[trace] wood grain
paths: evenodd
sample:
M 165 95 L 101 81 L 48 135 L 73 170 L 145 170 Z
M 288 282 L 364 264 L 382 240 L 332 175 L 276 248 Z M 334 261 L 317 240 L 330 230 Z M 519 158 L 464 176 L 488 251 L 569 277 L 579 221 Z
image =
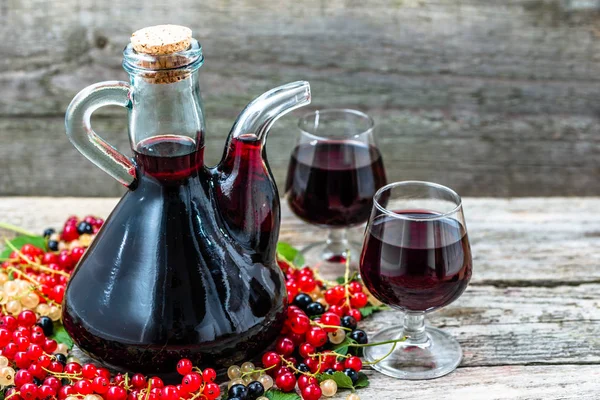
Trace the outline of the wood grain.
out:
M 175 7 L 161 1 L 111 3 L 69 0 L 50 3 L 36 0 L 0 5 L 0 55 L 0 170 L 0 195 L 33 194 L 37 195 L 116 196 L 121 189 L 77 154 L 65 139 L 62 119 L 66 106 L 76 92 L 91 83 L 108 79 L 127 79 L 120 66 L 122 50 L 131 32 L 143 26 L 172 20 L 191 27 L 203 45 L 207 61 L 200 76 L 208 118 L 210 163 L 216 162 L 221 154 L 223 140 L 239 110 L 252 98 L 270 88 L 287 81 L 307 78 L 313 84 L 313 107 L 353 107 L 366 111 L 375 117 L 390 179 L 425 179 L 445 183 L 470 196 L 599 195 L 600 187 L 595 183 L 600 172 L 598 117 L 600 113 L 600 16 L 597 1 L 515 0 L 511 2 L 411 0 L 373 0 L 368 3 L 310 0 L 299 3 L 288 0 L 278 2 L 213 0 L 202 2 L 183 0 Z M 275 127 L 269 146 L 270 161 L 281 186 L 295 134 L 293 116 Z M 102 110 L 95 122 L 96 129 L 118 146 L 128 148 L 122 110 Z
M 455 303 L 430 315 L 427 319 L 431 325 L 443 328 L 459 340 L 464 352 L 463 362 L 457 370 L 444 378 L 421 382 L 399 381 L 368 370 L 371 386 L 358 392 L 362 400 L 435 398 L 469 400 L 597 399 L 600 388 L 600 274 L 597 267 L 600 238 L 600 198 L 572 198 L 482 199 L 465 198 L 463 202 L 475 257 L 473 279 L 466 291 Z M 17 198 L 0 198 L 0 221 L 11 223 L 37 232 L 49 226 L 58 226 L 71 214 L 81 215 L 92 214 L 107 216 L 118 199 L 83 198 Z M 319 236 L 319 230 L 296 220 L 284 203 L 281 238 L 297 245 L 305 244 Z M 367 318 L 362 324 L 368 333 L 402 323 L 403 315 L 395 311 L 384 311 Z M 333 399 L 344 399 L 348 392 L 342 392 Z M 353 231 L 354 238 L 360 237 L 360 228 Z

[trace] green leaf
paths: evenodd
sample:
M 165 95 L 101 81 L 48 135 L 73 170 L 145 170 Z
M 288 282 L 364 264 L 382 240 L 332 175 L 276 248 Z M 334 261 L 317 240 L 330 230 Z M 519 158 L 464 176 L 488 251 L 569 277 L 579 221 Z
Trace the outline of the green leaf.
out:
M 358 377 L 358 379 L 354 386 L 356 389 L 360 388 L 364 388 L 368 387 L 370 383 L 368 378 L 367 375 L 361 372 L 359 372 Z
M 52 339 L 56 340 L 58 343 L 62 343 L 66 345 L 71 349 L 73 347 L 74 343 L 62 324 L 58 322 L 57 321 L 54 325 L 54 334 L 52 335 Z
M 341 277 L 336 278 L 336 282 L 339 284 L 343 284 L 345 283 L 345 279 L 342 275 Z
M 271 389 L 265 392 L 265 396 L 270 400 L 301 400 L 301 397 L 296 393 L 295 392 L 285 393 L 279 390 Z
M 316 376 L 319 383 L 325 380 L 329 379 L 333 379 L 336 383 L 339 388 L 354 389 L 351 378 L 346 375 L 343 372 L 337 371 L 333 375 L 327 374 L 319 374 Z
M 304 258 L 298 249 L 297 249 L 288 243 L 284 242 L 279 242 L 277 245 L 277 253 L 289 262 L 298 266 L 303 266 L 305 261 Z
M 360 312 L 363 318 L 367 317 L 373 314 L 373 313 L 390 309 L 387 305 L 382 305 L 376 306 L 369 304 L 368 305 L 364 307 L 359 309 Z
M 334 346 L 332 350 L 338 354 L 342 355 L 346 355 L 348 352 L 350 345 L 356 343 L 356 341 L 346 336 L 344 340 L 340 343 Z
M 20 250 L 25 244 L 31 244 L 46 251 L 46 242 L 44 238 L 40 236 L 18 236 L 9 241 L 14 247 Z M 0 254 L 0 258 L 9 258 L 9 257 L 13 250 L 7 246 Z

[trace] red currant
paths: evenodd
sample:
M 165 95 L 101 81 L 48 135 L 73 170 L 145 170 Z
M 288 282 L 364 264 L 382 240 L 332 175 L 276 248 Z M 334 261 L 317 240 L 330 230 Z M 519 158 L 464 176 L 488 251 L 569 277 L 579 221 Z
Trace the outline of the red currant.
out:
M 340 326 L 341 320 L 339 315 L 329 312 L 325 312 L 321 317 L 321 323 L 329 326 L 322 328 L 327 332 L 335 332 L 335 331 L 340 328 L 336 328 Z
M 64 369 L 63 365 L 59 362 L 57 361 L 52 361 L 48 367 L 47 369 L 55 373 L 62 373 Z
M 107 392 L 109 388 L 110 384 L 109 380 L 104 377 L 99 376 L 95 378 L 94 378 L 92 382 L 92 387 L 94 392 L 98 394 L 103 394 Z
M 365 307 L 368 302 L 368 296 L 365 294 L 361 292 L 357 293 L 355 293 L 351 296 L 350 301 L 352 307 L 356 308 L 360 308 Z
M 85 252 L 85 249 L 81 247 L 76 247 L 72 249 L 71 250 L 71 257 L 73 262 L 76 263 L 80 260 Z
M 352 294 L 358 293 L 362 293 L 363 289 L 361 284 L 357 281 L 353 281 L 349 283 L 347 287 L 349 292 Z
M 283 373 L 277 377 L 275 381 L 278 388 L 284 392 L 291 392 L 294 388 L 296 384 L 296 379 L 292 373 Z
M 54 393 L 58 393 L 57 392 L 61 386 L 61 383 L 59 379 L 53 376 L 50 376 L 46 378 L 45 379 L 43 383 L 43 384 L 51 387 L 54 391 Z
M 29 338 L 22 336 L 15 338 L 15 343 L 16 343 L 19 350 L 20 351 L 26 351 L 28 348 L 30 344 L 30 342 Z
M 316 348 L 322 347 L 328 342 L 328 338 L 327 334 L 325 330 L 319 327 L 311 327 L 306 334 L 306 341 L 310 344 Z
M 309 343 L 303 343 L 299 348 L 299 353 L 301 357 L 306 358 L 310 356 L 308 355 L 314 354 L 316 351 L 315 347 Z
M 15 317 L 8 315 L 4 315 L 0 320 L 0 326 L 1 326 L 7 329 L 12 332 L 13 331 L 17 328 L 18 324 L 17 320 Z
M 5 398 L 10 398 L 10 400 L 22 400 L 22 398 L 18 393 L 17 388 L 13 387 L 9 388 L 8 388 L 5 394 Z
M 202 383 L 203 379 L 197 372 L 192 372 L 185 375 L 182 380 L 181 383 L 182 390 L 187 393 L 193 392 L 197 391 L 200 387 Z
M 274 366 L 279 366 L 281 362 L 280 358 L 278 354 L 274 352 L 266 352 L 262 357 L 262 363 L 264 368 L 277 368 Z
M 163 387 L 161 392 L 160 397 L 163 400 L 179 400 L 179 393 L 176 387 L 172 385 L 168 385 L 164 387 Z
M 37 398 L 40 399 L 46 399 L 51 397 L 55 395 L 55 390 L 51 387 L 47 385 L 41 385 L 38 389 L 37 394 Z
M 342 362 L 335 362 L 332 368 L 336 371 L 338 371 L 342 372 L 345 368 L 345 364 Z
M 184 376 L 188 374 L 192 371 L 193 365 L 191 361 L 189 359 L 183 358 L 178 363 L 176 368 L 178 373 L 183 376 Z
M 322 391 L 320 387 L 316 382 L 315 384 L 313 384 L 309 385 L 302 390 L 302 396 L 304 400 L 316 400 L 320 399 L 322 395 Z
M 33 383 L 26 383 L 20 387 L 20 395 L 26 400 L 34 400 L 37 396 L 37 387 L 38 386 Z
M 295 348 L 295 346 L 291 339 L 287 338 L 288 337 L 283 337 L 278 340 L 276 347 L 278 353 L 285 356 L 288 356 L 292 354 Z
M 295 333 L 299 334 L 303 334 L 307 332 L 310 328 L 311 324 L 310 326 L 311 321 L 310 320 L 306 315 L 302 314 L 298 314 L 290 320 L 291 324 L 290 323 L 291 330 Z
M 33 382 L 33 376 L 25 369 L 21 369 L 16 372 L 14 379 L 15 385 L 18 389 L 19 388 L 24 384 Z
M 4 347 L 5 346 L 10 342 L 11 338 L 11 334 L 9 330 L 4 328 L 0 328 L 0 347 Z
M 312 276 L 303 275 L 298 279 L 298 283 L 300 290 L 307 293 L 311 292 L 316 288 L 317 284 L 315 280 Z
M 48 369 L 52 361 L 52 360 L 49 355 L 43 354 L 39 356 L 36 362 L 42 367 Z
M 216 380 L 217 375 L 215 370 L 211 368 L 207 368 L 203 370 L 202 375 L 203 381 L 208 383 L 213 382 Z
M 323 366 L 319 359 L 315 357 L 311 357 L 313 358 L 307 358 L 305 359 L 305 363 L 308 367 L 311 372 L 314 373 L 320 373 L 323 368 Z
M 47 371 L 46 371 L 38 364 L 31 364 L 28 368 L 28 370 L 35 378 L 42 379 L 46 377 L 47 375 Z
M 58 396 L 59 400 L 65 400 L 67 396 L 73 395 L 77 392 L 76 391 L 72 385 L 66 385 L 62 387 L 61 387 L 58 392 Z
M 93 393 L 93 389 L 92 384 L 88 381 L 84 379 L 81 379 L 73 384 L 73 386 L 78 394 L 88 395 Z
M 79 238 L 79 234 L 75 225 L 65 225 L 63 229 L 62 236 L 61 236 L 63 240 L 69 242 Z
M 356 356 L 353 356 L 346 359 L 344 364 L 346 368 L 349 368 L 354 370 L 358 372 L 362 369 L 362 362 L 360 358 Z
M 110 386 L 104 397 L 105 397 L 106 400 L 125 400 L 127 396 L 127 394 L 126 390 L 118 386 Z
M 306 375 L 301 375 L 298 379 L 298 387 L 301 391 L 308 386 L 312 384 L 318 384 L 318 382 L 316 378 L 312 376 Z
M 210 382 L 205 385 L 203 393 L 207 398 L 208 400 L 212 400 L 217 399 L 220 395 L 220 387 L 216 383 Z
M 44 351 L 47 353 L 53 353 L 56 349 L 58 345 L 58 344 L 55 340 L 51 339 L 46 339 L 44 342 L 43 346 L 42 346 Z
M 73 374 L 77 374 L 81 373 L 82 369 L 81 365 L 77 363 L 71 362 L 72 363 L 67 363 L 64 369 L 65 374 L 66 373 Z
M 32 362 L 30 358 L 28 357 L 26 352 L 20 351 L 14 355 L 14 359 L 13 360 L 18 368 L 20 369 L 24 369 L 28 368 L 31 364 Z
M 149 381 L 151 389 L 152 388 L 163 388 L 164 386 L 164 384 L 161 378 L 157 377 L 151 377 Z
M 49 252 L 43 255 L 41 262 L 42 264 L 47 265 L 58 262 L 58 257 L 55 253 Z
M 30 339 L 31 343 L 42 345 L 46 338 L 45 337 L 43 333 L 44 332 L 37 332 L 38 331 L 30 333 L 32 334 Z
M 145 388 L 147 383 L 146 378 L 143 374 L 139 373 L 132 375 L 131 382 L 134 388 L 142 389 Z
M 351 316 L 358 322 L 362 320 L 362 315 L 360 311 L 356 309 L 350 309 L 347 314 L 347 315 Z

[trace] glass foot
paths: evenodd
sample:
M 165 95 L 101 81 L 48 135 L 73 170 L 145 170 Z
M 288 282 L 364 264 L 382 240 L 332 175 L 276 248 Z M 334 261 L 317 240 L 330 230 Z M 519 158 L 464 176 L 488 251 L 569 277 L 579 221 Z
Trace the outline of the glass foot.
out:
M 297 266 L 302 266 L 306 265 L 318 268 L 321 275 L 327 279 L 334 279 L 344 275 L 347 259 L 350 258 L 350 270 L 353 272 L 358 271 L 359 261 L 361 250 L 361 245 L 353 242 L 346 242 L 343 246 L 333 246 L 326 242 L 312 244 L 306 247 L 299 252 L 294 262 Z
M 400 342 L 389 356 L 385 357 L 392 349 L 393 344 L 382 345 L 364 348 L 364 358 L 371 363 L 386 357 L 381 361 L 371 366 L 372 368 L 388 376 L 410 380 L 421 380 L 438 378 L 456 370 L 462 359 L 462 351 L 458 342 L 450 335 L 439 329 L 431 327 L 425 327 L 426 339 L 420 344 L 411 344 L 407 342 Z M 381 331 L 369 338 L 371 343 L 393 340 L 401 338 L 402 326 L 395 326 Z

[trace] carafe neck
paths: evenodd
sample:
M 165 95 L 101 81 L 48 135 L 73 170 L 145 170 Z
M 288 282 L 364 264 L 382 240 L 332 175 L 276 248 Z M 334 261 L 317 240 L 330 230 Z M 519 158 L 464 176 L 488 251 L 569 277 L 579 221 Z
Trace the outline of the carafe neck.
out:
M 204 145 L 205 120 L 198 76 L 198 72 L 203 60 L 201 49 L 197 41 L 193 41 L 191 47 L 183 52 L 155 56 L 137 53 L 130 45 L 125 49 L 123 66 L 130 76 L 131 89 L 131 100 L 129 112 L 129 134 L 132 149 L 137 153 L 160 157 L 178 157 L 200 150 Z M 187 144 L 182 146 L 159 145 L 163 139 L 172 144 L 176 142 Z M 163 149 L 159 154 L 155 154 L 158 148 Z

